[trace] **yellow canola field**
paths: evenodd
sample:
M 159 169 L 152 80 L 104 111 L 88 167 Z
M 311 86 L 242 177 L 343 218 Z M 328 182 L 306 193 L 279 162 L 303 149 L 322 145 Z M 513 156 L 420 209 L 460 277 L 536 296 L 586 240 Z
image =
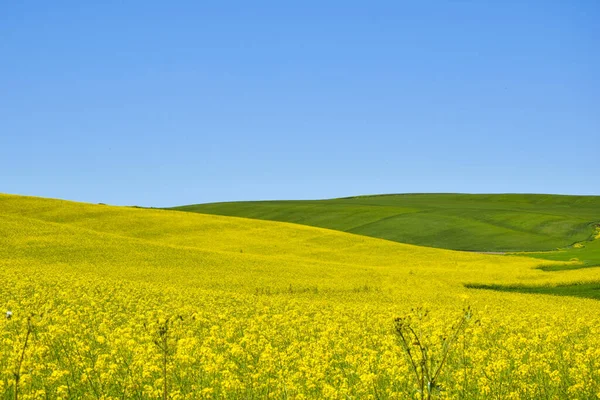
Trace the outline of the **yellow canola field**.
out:
M 0 317 L 0 392 L 7 398 L 32 399 L 179 399 L 220 398 L 331 399 L 482 398 L 555 398 L 586 399 L 600 397 L 600 301 L 466 289 L 465 283 L 504 283 L 553 284 L 600 280 L 599 268 L 546 272 L 536 269 L 541 260 L 449 251 L 402 244 L 322 229 L 283 223 L 158 210 L 105 206 L 0 194 L 0 296 L 6 317 Z M 409 315 L 433 366 L 444 364 L 434 385 L 424 392 L 394 330 L 394 317 Z M 453 326 L 467 304 L 475 311 L 465 330 L 461 331 L 445 362 L 442 356 Z

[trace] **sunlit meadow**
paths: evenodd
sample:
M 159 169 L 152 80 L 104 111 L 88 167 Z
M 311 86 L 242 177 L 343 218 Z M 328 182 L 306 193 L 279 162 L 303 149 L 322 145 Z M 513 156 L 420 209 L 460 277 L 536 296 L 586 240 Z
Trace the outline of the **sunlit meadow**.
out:
M 3 309 L 0 321 L 0 392 L 8 399 L 217 399 L 296 399 L 547 398 L 586 399 L 600 397 L 600 303 L 594 300 L 467 289 L 464 284 L 510 284 L 549 285 L 600 280 L 599 268 L 547 272 L 536 268 L 541 260 L 449 251 L 407 245 L 333 231 L 283 223 L 167 211 L 103 206 L 0 194 L 0 297 Z M 421 344 L 408 343 L 409 354 L 398 333 L 397 316 L 412 329 Z M 419 373 L 440 367 L 434 383 L 419 381 Z

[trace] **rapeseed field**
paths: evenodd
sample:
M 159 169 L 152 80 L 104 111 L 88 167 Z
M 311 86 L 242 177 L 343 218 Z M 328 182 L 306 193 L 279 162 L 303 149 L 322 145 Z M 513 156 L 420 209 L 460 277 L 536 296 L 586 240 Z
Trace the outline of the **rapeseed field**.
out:
M 467 289 L 466 284 L 549 285 L 600 281 L 599 268 L 573 269 L 549 272 L 536 268 L 553 262 L 530 258 L 486 255 L 413 246 L 313 227 L 230 217 L 88 204 L 0 194 L 0 297 L 3 309 L 0 319 L 0 391 L 6 399 L 412 399 L 432 398 L 497 399 L 554 398 L 587 399 L 600 397 L 600 303 L 594 300 Z M 403 342 L 399 332 L 412 332 L 408 342 Z

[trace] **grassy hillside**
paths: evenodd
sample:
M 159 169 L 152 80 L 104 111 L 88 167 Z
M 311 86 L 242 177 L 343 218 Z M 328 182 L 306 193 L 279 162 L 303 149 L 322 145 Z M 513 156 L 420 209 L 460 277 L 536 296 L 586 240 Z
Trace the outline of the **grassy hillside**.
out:
M 29 259 L 36 263 L 65 262 L 72 268 L 80 264 L 96 266 L 89 273 L 126 274 L 130 278 L 139 274 L 146 275 L 144 268 L 161 266 L 170 270 L 185 271 L 185 281 L 218 281 L 220 286 L 232 288 L 237 281 L 249 290 L 266 285 L 281 289 L 298 280 L 326 288 L 329 284 L 338 288 L 356 280 L 356 285 L 373 285 L 386 279 L 394 279 L 394 273 L 421 270 L 420 274 L 430 274 L 438 282 L 456 282 L 458 273 L 465 280 L 476 272 L 484 280 L 489 269 L 492 280 L 501 269 L 507 278 L 525 266 L 535 266 L 539 262 L 525 258 L 506 259 L 501 257 L 441 250 L 397 243 L 325 229 L 286 223 L 200 214 L 95 205 L 57 200 L 1 195 L 0 200 L 1 233 L 5 240 L 0 254 L 5 262 L 20 257 Z M 551 275 L 530 271 L 531 277 L 544 278 Z M 256 265 L 262 273 L 257 277 L 252 267 Z M 289 280 L 283 279 L 281 274 L 289 270 Z M 391 269 L 381 274 L 377 268 Z M 223 269 L 213 277 L 216 267 Z M 175 273 L 167 279 L 177 278 Z M 361 278 L 352 279 L 355 273 Z
M 452 352 L 437 380 L 448 398 L 588 398 L 600 388 L 600 376 L 594 362 L 600 355 L 600 302 L 576 298 L 467 289 L 464 284 L 516 286 L 523 283 L 545 287 L 600 281 L 599 268 L 547 272 L 536 268 L 539 259 L 487 255 L 419 247 L 313 227 L 284 223 L 180 212 L 103 206 L 0 194 L 0 308 L 12 315 L 0 321 L 0 393 L 11 399 L 17 389 L 21 398 L 243 398 L 414 398 L 418 384 L 394 333 L 393 317 L 402 316 L 417 329 L 430 354 L 438 360 L 454 322 L 466 304 L 475 310 L 464 336 L 458 338 L 461 352 Z
M 549 260 L 560 261 L 577 261 L 568 265 L 562 264 L 558 264 L 542 266 L 542 269 L 546 271 L 555 271 L 567 269 L 584 268 L 600 266 L 600 226 L 598 226 L 593 237 L 586 241 L 576 243 L 576 244 L 567 248 L 563 248 L 556 251 L 536 253 L 526 253 L 525 256 Z
M 363 196 L 337 199 L 312 201 L 273 201 L 214 203 L 175 207 L 175 210 L 288 222 L 327 228 L 400 242 L 449 249 L 483 251 L 545 251 L 567 246 L 588 239 L 593 233 L 595 223 L 600 223 L 600 196 L 523 195 L 519 194 L 492 195 L 448 194 L 406 194 L 396 195 Z

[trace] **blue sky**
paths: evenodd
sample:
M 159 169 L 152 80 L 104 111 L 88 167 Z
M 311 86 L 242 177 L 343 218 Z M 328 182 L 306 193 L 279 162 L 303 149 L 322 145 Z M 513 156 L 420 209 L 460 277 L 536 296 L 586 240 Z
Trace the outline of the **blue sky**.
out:
M 325 198 L 374 193 L 432 192 L 528 192 L 600 195 L 600 3 L 596 1 L 292 1 L 104 1 L 57 1 L 4 1 L 0 6 L 0 192 L 126 205 L 163 206 L 229 200 Z

